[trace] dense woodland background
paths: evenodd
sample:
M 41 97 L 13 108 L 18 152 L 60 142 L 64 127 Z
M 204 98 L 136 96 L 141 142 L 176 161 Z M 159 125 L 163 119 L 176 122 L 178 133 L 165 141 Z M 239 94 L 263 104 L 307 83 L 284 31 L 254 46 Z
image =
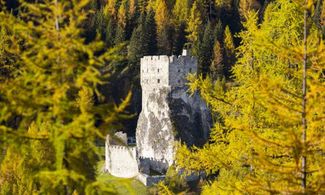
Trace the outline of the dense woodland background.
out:
M 325 36 L 325 8 L 323 0 L 294 1 L 278 0 L 158 0 L 36 1 L 0 0 L 0 147 L 3 154 L 0 158 L 0 192 L 21 194 L 25 192 L 70 194 L 75 193 L 85 194 L 115 193 L 114 187 L 96 180 L 96 164 L 103 153 L 96 147 L 106 134 L 118 129 L 134 134 L 138 114 L 141 108 L 141 88 L 139 84 L 139 59 L 145 55 L 180 55 L 183 48 L 188 48 L 199 61 L 198 77 L 189 77 L 190 92 L 198 91 L 211 109 L 215 123 L 212 129 L 209 143 L 201 149 L 180 145 L 176 160 L 178 166 L 188 171 L 205 171 L 209 177 L 202 183 L 202 192 L 208 194 L 218 191 L 228 194 L 257 192 L 263 194 L 275 193 L 292 194 L 325 193 L 324 128 L 325 99 L 324 92 Z M 166 183 L 158 186 L 162 194 L 190 190 L 172 168 Z M 301 140 L 302 130 L 308 132 L 306 138 Z M 302 159 L 307 159 L 307 167 L 301 163 Z
M 111 85 L 103 87 L 102 92 L 108 91 L 112 91 L 114 101 L 119 102 L 131 90 L 133 94 L 130 110 L 130 113 L 138 114 L 141 110 L 141 89 L 139 85 L 139 59 L 146 55 L 180 55 L 183 48 L 189 48 L 194 56 L 198 57 L 199 73 L 204 76 L 209 75 L 215 80 L 219 78 L 225 78 L 231 81 L 231 68 L 236 62 L 236 49 L 240 44 L 241 40 L 236 34 L 243 30 L 244 14 L 249 10 L 258 12 L 259 23 L 263 20 L 263 17 L 266 6 L 272 1 L 266 0 L 246 0 L 242 1 L 236 0 L 215 1 L 211 0 L 114 0 L 102 1 L 98 0 L 92 2 L 91 8 L 94 12 L 86 25 L 86 35 L 88 40 L 92 40 L 99 35 L 108 48 L 120 44 L 126 44 L 121 54 L 126 58 L 123 62 L 114 65 L 108 69 L 113 69 L 116 74 L 112 78 Z M 122 128 L 132 135 L 136 125 L 137 117 L 126 122 Z M 317 0 L 315 4 L 317 12 L 321 12 L 321 6 L 322 0 Z M 320 14 L 316 14 L 314 20 L 318 22 L 320 28 Z
M 231 68 L 236 62 L 236 48 L 240 45 L 241 39 L 237 35 L 240 31 L 244 29 L 242 24 L 245 20 L 245 12 L 255 10 L 258 14 L 258 22 L 262 22 L 265 10 L 267 6 L 272 0 L 196 0 L 95 0 L 90 3 L 88 9 L 91 14 L 85 23 L 83 28 L 85 29 L 84 35 L 87 41 L 90 42 L 98 37 L 105 43 L 105 48 L 111 48 L 118 45 L 123 47 L 119 54 L 125 59 L 112 64 L 102 69 L 103 72 L 111 72 L 110 84 L 103 85 L 100 90 L 106 97 L 108 101 L 112 101 L 119 103 L 131 91 L 133 95 L 129 108 L 129 112 L 136 115 L 133 119 L 127 120 L 120 128 L 133 136 L 137 120 L 137 116 L 141 110 L 141 88 L 139 84 L 139 68 L 140 58 L 146 55 L 180 55 L 183 48 L 187 48 L 191 50 L 192 54 L 198 58 L 199 71 L 198 73 L 204 76 L 209 75 L 215 80 L 219 78 L 231 79 Z M 313 17 L 315 22 L 320 28 L 324 28 L 321 24 L 321 16 L 322 0 L 318 0 L 314 2 L 316 13 Z M 7 1 L 7 5 L 14 13 L 18 11 L 19 1 L 16 0 L 12 1 Z

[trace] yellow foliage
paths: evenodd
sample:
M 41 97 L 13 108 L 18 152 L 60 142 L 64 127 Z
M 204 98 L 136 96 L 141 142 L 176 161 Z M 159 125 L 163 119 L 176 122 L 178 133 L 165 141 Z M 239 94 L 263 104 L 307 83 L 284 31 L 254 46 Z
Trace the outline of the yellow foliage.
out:
M 301 140 L 303 128 L 302 123 L 302 81 L 304 48 L 303 39 L 304 20 L 302 7 L 298 4 L 284 0 L 279 0 L 270 4 L 265 12 L 263 24 L 258 25 L 256 13 L 249 13 L 244 26 L 246 30 L 240 33 L 242 44 L 238 50 L 239 62 L 233 67 L 234 83 L 225 83 L 218 81 L 214 84 L 210 78 L 204 79 L 190 76 L 190 91 L 199 90 L 202 97 L 208 104 L 215 117 L 216 122 L 211 132 L 210 142 L 202 148 L 189 148 L 180 145 L 175 159 L 179 166 L 190 171 L 199 171 L 203 170 L 208 174 L 218 174 L 217 178 L 203 188 L 203 194 L 243 194 L 247 193 L 260 194 L 313 194 L 325 194 L 325 184 L 324 173 L 325 159 L 324 155 L 325 129 L 325 92 L 324 77 L 323 73 L 325 66 L 324 43 L 321 39 L 317 28 L 311 24 L 310 31 L 307 41 L 307 54 L 308 58 L 307 71 L 307 102 L 306 109 L 307 131 L 307 139 L 306 144 Z M 305 189 L 301 187 L 302 179 L 302 159 L 305 155 L 307 159 L 307 185 Z M 231 50 L 232 46 L 225 41 L 226 46 Z
M 169 15 L 166 1 L 164 0 L 159 0 L 156 2 L 157 6 L 156 12 L 155 14 L 155 18 L 157 26 L 157 30 L 158 34 L 164 29 L 169 22 Z
M 90 43 L 86 43 L 82 26 L 88 18 L 89 0 L 73 1 L 45 1 L 33 3 L 21 0 L 20 5 L 20 10 L 17 17 L 1 7 L 0 12 L 0 25 L 1 41 L 0 51 L 1 65 L 10 65 L 10 75 L 6 76 L 1 75 L 0 96 L 0 145 L 1 155 L 5 153 L 4 161 L 0 156 L 0 168 L 5 172 L 1 172 L 17 178 L 0 181 L 0 193 L 8 193 L 21 194 L 23 189 L 24 193 L 65 194 L 75 193 L 84 194 L 88 188 L 106 192 L 108 189 L 95 180 L 95 174 L 96 162 L 100 156 L 94 141 L 108 133 L 107 126 L 114 128 L 113 124 L 123 113 L 130 100 L 130 93 L 120 106 L 103 105 L 94 105 L 95 96 L 100 98 L 97 87 L 104 83 L 106 78 L 100 71 L 104 65 L 118 58 L 119 47 L 104 51 L 104 44 L 96 39 Z M 120 21 L 124 26 L 125 7 L 119 9 L 123 17 L 119 17 Z M 106 129 L 101 129 L 95 124 L 100 118 Z M 109 1 L 109 8 L 115 7 L 116 1 Z M 17 160 L 10 166 L 9 158 Z M 110 116 L 114 116 L 109 120 L 105 120 Z

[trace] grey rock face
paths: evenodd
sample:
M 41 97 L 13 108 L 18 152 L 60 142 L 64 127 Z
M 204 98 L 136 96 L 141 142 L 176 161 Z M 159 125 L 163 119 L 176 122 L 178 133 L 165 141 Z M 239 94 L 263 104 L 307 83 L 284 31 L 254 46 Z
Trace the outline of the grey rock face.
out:
M 211 123 L 211 118 L 210 113 L 205 103 L 200 98 L 198 93 L 196 93 L 191 96 L 188 93 L 186 87 L 179 87 L 173 89 L 167 101 L 169 105 L 170 109 L 170 118 L 174 127 L 176 130 L 176 138 L 189 146 L 193 145 L 200 146 L 204 144 L 207 140 Z
M 211 121 L 209 112 L 204 102 L 199 97 L 197 93 L 191 96 L 186 92 L 186 87 L 181 87 L 173 88 L 165 87 L 149 92 L 145 92 L 148 94 L 148 98 L 142 108 L 142 111 L 139 118 L 136 133 L 138 156 L 144 160 L 140 161 L 140 168 L 141 166 L 141 162 L 145 162 L 146 166 L 150 166 L 151 169 L 163 173 L 173 163 L 174 155 L 174 144 L 176 140 L 180 140 L 184 142 L 188 145 L 202 145 L 207 139 Z M 161 166 L 157 166 L 157 162 L 161 162 Z

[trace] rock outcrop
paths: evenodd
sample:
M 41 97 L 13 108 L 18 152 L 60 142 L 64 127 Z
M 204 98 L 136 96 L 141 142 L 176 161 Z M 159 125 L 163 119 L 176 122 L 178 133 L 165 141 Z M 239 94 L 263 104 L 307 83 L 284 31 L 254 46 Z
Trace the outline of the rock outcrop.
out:
M 174 145 L 176 140 L 180 140 L 189 145 L 202 145 L 207 139 L 211 121 L 209 111 L 205 104 L 200 98 L 198 94 L 191 96 L 187 93 L 187 89 L 184 85 L 183 87 L 163 87 L 152 90 L 143 89 L 143 91 L 146 96 L 143 101 L 142 110 L 139 117 L 136 131 L 137 149 L 138 155 L 140 158 L 140 170 L 142 166 L 143 172 L 148 172 L 149 168 L 155 171 L 162 173 L 166 171 L 169 166 L 173 163 L 174 157 Z

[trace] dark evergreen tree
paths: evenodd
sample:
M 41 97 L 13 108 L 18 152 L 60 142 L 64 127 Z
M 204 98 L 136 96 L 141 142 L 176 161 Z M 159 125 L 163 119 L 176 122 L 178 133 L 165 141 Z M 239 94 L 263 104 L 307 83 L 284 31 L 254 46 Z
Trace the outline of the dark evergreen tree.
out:
M 146 50 L 146 55 L 155 55 L 157 52 L 157 29 L 155 21 L 155 14 L 153 10 L 149 10 L 146 16 L 145 23 L 145 34 L 146 40 L 145 38 Z
M 213 52 L 214 40 L 212 24 L 209 22 L 206 27 L 204 33 L 202 41 L 200 44 L 199 54 L 198 58 L 199 66 L 199 73 L 203 74 L 203 76 L 206 76 L 209 71 L 209 67 L 212 61 Z
M 165 27 L 161 29 L 160 33 L 157 34 L 157 38 L 158 54 L 170 55 L 172 54 L 173 44 L 173 28 L 170 26 L 172 25 L 166 25 Z
M 139 59 L 146 53 L 145 40 L 144 31 L 145 33 L 145 25 L 141 23 L 140 23 L 137 28 L 133 31 L 129 44 L 128 49 L 128 56 L 129 64 L 133 65 L 135 64 L 139 64 Z
M 109 20 L 108 20 L 105 32 L 105 42 L 107 47 L 112 47 L 114 45 L 115 29 L 115 22 L 113 18 L 109 18 Z
M 218 20 L 217 21 L 214 28 L 214 33 L 213 31 L 215 41 L 219 40 L 217 41 L 222 42 L 223 40 L 223 29 L 221 20 L 220 19 Z
M 182 22 L 181 24 L 176 27 L 176 31 L 174 36 L 173 49 L 173 54 L 178 55 L 180 55 L 185 44 L 187 40 L 186 37 L 186 33 L 185 31 L 186 27 L 186 23 Z

